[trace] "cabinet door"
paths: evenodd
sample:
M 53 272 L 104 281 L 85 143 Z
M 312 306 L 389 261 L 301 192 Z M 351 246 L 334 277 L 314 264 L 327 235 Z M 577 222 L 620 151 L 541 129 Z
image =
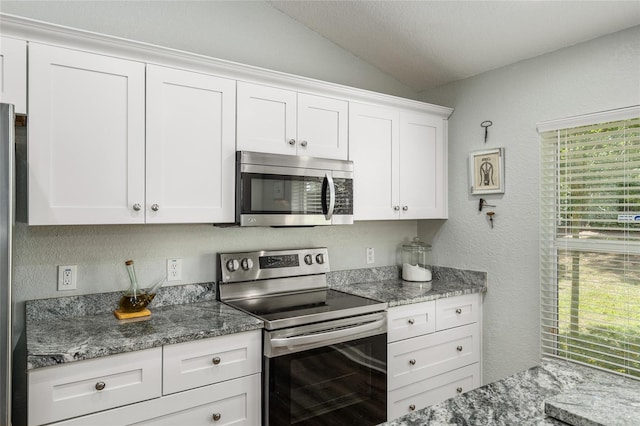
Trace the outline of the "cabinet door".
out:
M 306 156 L 347 160 L 348 156 L 348 102 L 340 100 L 300 93 L 297 99 L 298 105 L 297 154 Z
M 146 179 L 146 223 L 163 223 L 232 222 L 234 218 L 235 126 L 235 81 L 177 69 L 147 65 Z
M 296 92 L 282 89 L 243 82 L 237 82 L 237 150 L 244 150 L 271 153 L 296 155 Z
M 349 107 L 349 159 L 354 162 L 354 220 L 374 220 L 397 219 L 399 215 L 398 185 L 399 181 L 398 167 L 399 161 L 399 112 L 396 110 L 367 105 L 351 103 Z
M 144 90 L 144 64 L 85 52 L 31 43 L 29 49 L 29 98 L 28 183 L 29 225 L 144 223 L 144 145 L 145 129 Z
M 16 114 L 27 114 L 27 59 L 26 55 L 27 49 L 25 41 L 4 37 L 0 37 L 0 102 L 14 104 Z
M 390 390 L 405 386 L 410 383 L 440 374 L 467 365 L 478 362 L 480 358 L 480 337 L 478 324 L 474 323 L 442 332 L 434 333 L 388 344 L 388 386 Z
M 29 425 L 45 424 L 55 421 L 160 397 L 162 380 L 162 348 L 152 348 L 147 350 L 132 352 L 33 370 L 28 375 L 28 419 Z
M 428 406 L 436 404 L 443 401 L 474 389 L 480 386 L 480 373 L 479 362 L 474 364 L 423 380 L 389 392 L 388 395 L 388 419 L 392 420 Z
M 444 142 L 443 127 L 443 119 L 424 114 L 402 112 L 400 116 L 400 187 L 401 219 L 447 218 L 446 197 L 446 146 Z
M 67 420 L 53 424 L 57 426 L 88 426 L 139 425 L 168 425 L 172 426 L 183 425 L 195 426 L 200 425 L 216 425 L 253 426 L 261 424 L 261 374 L 254 374 L 212 385 L 202 387 L 146 401 Z

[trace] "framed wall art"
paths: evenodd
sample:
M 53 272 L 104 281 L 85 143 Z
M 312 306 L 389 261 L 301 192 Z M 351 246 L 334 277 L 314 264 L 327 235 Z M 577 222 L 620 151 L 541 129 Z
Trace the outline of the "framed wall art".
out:
M 472 195 L 499 193 L 505 193 L 504 158 L 504 148 L 498 148 L 472 152 L 469 154 L 469 169 L 470 191 Z

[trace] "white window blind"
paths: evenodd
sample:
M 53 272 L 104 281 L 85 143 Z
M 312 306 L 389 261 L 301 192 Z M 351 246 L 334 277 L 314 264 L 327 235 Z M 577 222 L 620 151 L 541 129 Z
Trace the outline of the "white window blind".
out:
M 541 345 L 544 354 L 559 357 L 638 378 L 640 374 L 640 107 L 634 107 L 601 114 L 541 124 L 541 271 Z

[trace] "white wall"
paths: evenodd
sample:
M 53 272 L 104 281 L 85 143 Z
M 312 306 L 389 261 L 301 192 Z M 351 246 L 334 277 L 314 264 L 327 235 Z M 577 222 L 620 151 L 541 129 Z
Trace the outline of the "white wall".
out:
M 425 92 L 421 100 L 456 108 L 449 122 L 449 220 L 443 224 L 424 221 L 419 224 L 419 233 L 433 241 L 433 257 L 436 264 L 487 271 L 489 289 L 485 297 L 484 314 L 484 382 L 488 383 L 536 364 L 539 359 L 539 213 L 538 204 L 539 182 L 539 139 L 536 129 L 536 122 L 640 104 L 640 26 Z M 469 195 L 467 164 L 469 152 L 494 147 L 506 147 L 506 193 L 502 195 L 487 195 L 483 197 L 491 204 L 495 204 L 494 229 L 490 229 L 484 212 L 478 213 L 478 196 Z M 487 145 L 483 143 L 483 130 L 479 124 L 485 120 L 492 120 Z
M 21 1 L 1 0 L 0 5 L 1 12 L 71 27 L 201 54 L 208 56 L 369 90 L 415 99 L 416 92 L 280 12 L 264 1 Z

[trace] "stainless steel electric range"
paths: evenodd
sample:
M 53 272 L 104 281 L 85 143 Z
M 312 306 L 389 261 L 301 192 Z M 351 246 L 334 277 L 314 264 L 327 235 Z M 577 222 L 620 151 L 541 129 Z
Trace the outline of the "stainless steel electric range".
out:
M 262 251 L 218 254 L 218 298 L 223 302 L 264 320 L 263 343 L 263 425 L 329 425 L 344 424 L 373 425 L 386 421 L 386 371 L 387 367 L 386 312 L 387 304 L 328 288 L 326 275 L 329 270 L 328 250 L 323 248 Z

